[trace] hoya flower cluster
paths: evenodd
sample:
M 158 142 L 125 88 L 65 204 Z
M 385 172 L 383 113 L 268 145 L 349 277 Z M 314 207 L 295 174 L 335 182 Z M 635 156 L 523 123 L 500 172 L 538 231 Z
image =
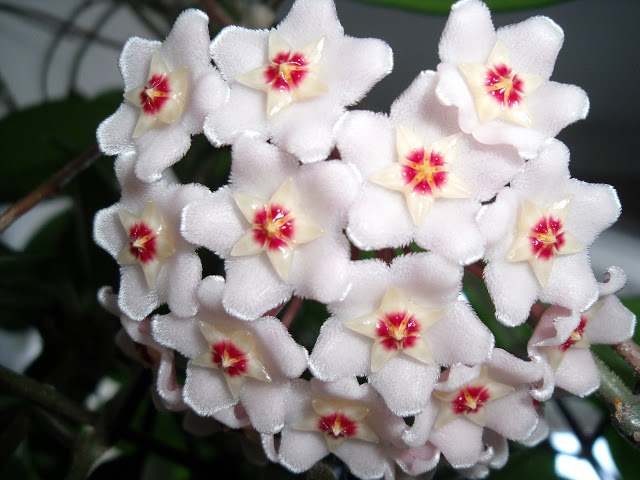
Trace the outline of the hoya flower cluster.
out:
M 393 67 L 392 52 L 382 40 L 353 38 L 344 33 L 332 0 L 297 0 L 287 17 L 271 31 L 226 27 L 210 42 L 206 15 L 194 9 L 182 13 L 164 43 L 131 38 L 119 59 L 125 86 L 123 105 L 97 129 L 102 151 L 118 155 L 114 166 L 123 192 L 120 202 L 96 214 L 94 238 L 120 264 L 121 280 L 117 294 L 101 290 L 101 302 L 122 319 L 132 354 L 138 354 L 156 371 L 157 403 L 166 409 L 189 410 L 192 427 L 209 416 L 231 428 L 252 428 L 259 433 L 266 457 L 295 472 L 303 472 L 332 451 L 358 478 L 403 478 L 431 471 L 442 458 L 469 477 L 482 477 L 508 460 L 507 439 L 534 445 L 547 434 L 538 403 L 549 399 L 557 388 L 579 395 L 590 394 L 600 382 L 587 346 L 591 343 L 618 343 L 631 337 L 636 319 L 613 295 L 624 283 L 624 273 L 613 267 L 608 283 L 598 283 L 589 265 L 588 248 L 598 234 L 616 220 L 621 209 L 613 187 L 583 183 L 569 176 L 569 150 L 553 137 L 567 125 L 586 116 L 589 102 L 582 89 L 549 79 L 564 36 L 560 28 L 545 16 L 495 30 L 487 7 L 478 0 L 463 0 L 454 5 L 439 46 L 441 62 L 435 71 L 423 71 L 392 104 L 388 114 L 351 109 Z M 508 326 L 522 325 L 536 300 L 550 304 L 529 341 L 529 358 L 522 359 L 495 347 L 493 336 L 461 294 L 464 268 L 479 261 L 485 262 L 484 276 L 499 321 Z M 232 145 L 230 182 L 213 192 L 205 185 L 176 183 L 167 168 L 179 161 L 189 148 L 191 135 L 203 132 L 214 146 Z M 310 354 L 289 335 L 290 314 L 274 317 L 282 310 L 293 313 L 301 297 L 325 303 L 330 313 Z M 205 248 L 224 260 L 224 277 L 204 272 L 196 250 Z M 175 380 L 174 351 L 188 358 L 184 385 Z M 358 260 L 359 251 L 377 251 L 378 259 Z M 165 303 L 170 313 L 154 314 Z

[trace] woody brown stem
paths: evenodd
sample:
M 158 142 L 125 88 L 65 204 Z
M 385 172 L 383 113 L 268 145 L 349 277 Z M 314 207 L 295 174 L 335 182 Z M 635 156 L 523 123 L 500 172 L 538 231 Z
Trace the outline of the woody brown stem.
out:
M 235 23 L 231 17 L 227 13 L 218 3 L 216 0 L 200 0 L 203 9 L 207 14 L 215 23 L 221 27 L 225 27 L 231 25 Z
M 48 197 L 57 195 L 68 182 L 81 172 L 90 166 L 96 160 L 101 156 L 98 145 L 94 145 L 70 162 L 47 181 L 35 190 L 15 203 L 0 215 L 0 232 L 4 231 L 9 225 L 44 199 Z
M 613 346 L 613 348 L 625 361 L 629 365 L 633 368 L 637 375 L 640 375 L 640 347 L 632 340 L 628 340 L 620 344 Z

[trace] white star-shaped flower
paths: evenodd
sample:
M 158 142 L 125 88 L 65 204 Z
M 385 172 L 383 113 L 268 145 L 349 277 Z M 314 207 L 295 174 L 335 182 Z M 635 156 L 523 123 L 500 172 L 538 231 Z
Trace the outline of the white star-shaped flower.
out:
M 252 30 L 231 26 L 221 31 L 211 44 L 211 55 L 223 78 L 228 82 L 230 89 L 229 101 L 215 114 L 208 117 L 203 131 L 214 145 L 232 144 L 247 131 L 270 141 L 306 163 L 321 161 L 329 157 L 334 145 L 334 127 L 347 106 L 355 104 L 379 81 L 391 71 L 393 64 L 392 51 L 384 41 L 370 38 L 362 39 L 347 36 L 339 21 L 333 0 L 296 0 L 287 16 L 273 30 Z
M 620 204 L 615 190 L 609 185 L 585 183 L 569 177 L 569 152 L 565 145 L 556 140 L 550 140 L 538 156 L 527 162 L 522 173 L 513 179 L 510 185 L 499 192 L 494 202 L 483 207 L 478 216 L 478 222 L 487 244 L 485 259 L 487 263 L 483 276 L 496 308 L 497 319 L 506 325 L 513 326 L 521 324 L 528 318 L 531 306 L 537 300 L 583 312 L 598 299 L 598 286 L 589 262 L 588 247 L 602 231 L 610 226 L 620 215 Z
M 563 30 L 554 22 L 545 16 L 536 16 L 519 23 L 495 30 L 488 7 L 479 0 L 462 0 L 453 5 L 439 44 L 440 63 L 437 68 L 439 76 L 436 92 L 443 105 L 456 107 L 459 126 L 462 131 L 475 137 L 479 142 L 492 145 L 506 144 L 515 146 L 525 159 L 535 156 L 547 140 L 555 136 L 566 126 L 587 116 L 589 103 L 586 93 L 577 86 L 550 81 L 556 59 L 564 39 Z
M 146 40 L 136 37 L 129 39 L 123 48 L 119 61 L 119 65 L 124 84 L 125 100 L 116 112 L 100 124 L 97 131 L 97 139 L 101 150 L 108 155 L 117 155 L 133 150 L 137 155 L 135 170 L 137 177 L 146 182 L 152 182 L 160 179 L 164 170 L 179 161 L 189 149 L 192 135 L 202 132 L 205 118 L 217 110 L 228 98 L 228 88 L 217 70 L 213 67 L 208 53 L 210 41 L 207 15 L 200 10 L 188 9 L 181 14 L 164 42 Z

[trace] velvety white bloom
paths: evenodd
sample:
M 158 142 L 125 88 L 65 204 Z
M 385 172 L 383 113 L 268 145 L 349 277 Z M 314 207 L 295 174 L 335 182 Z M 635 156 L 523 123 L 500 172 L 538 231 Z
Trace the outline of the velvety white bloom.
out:
M 559 51 L 565 37 L 560 27 L 547 17 L 537 16 L 520 23 L 494 30 L 489 9 L 480 0 L 461 0 L 453 6 L 439 45 L 439 53 L 442 63 L 438 66 L 439 80 L 436 94 L 444 104 L 458 107 L 458 122 L 463 132 L 471 134 L 480 142 L 490 144 L 510 144 L 516 146 L 522 155 L 528 158 L 535 155 L 545 140 L 555 137 L 559 131 L 569 124 L 586 117 L 589 107 L 587 95 L 582 89 L 573 85 L 561 84 L 549 80 Z
M 288 300 L 294 294 L 324 302 L 334 301 L 344 297 L 348 290 L 349 244 L 342 231 L 346 223 L 347 212 L 359 188 L 359 179 L 354 167 L 338 160 L 301 166 L 293 156 L 262 140 L 244 136 L 233 145 L 230 184 L 203 199 L 188 205 L 183 212 L 182 231 L 186 238 L 213 251 L 225 260 L 226 284 L 222 302 L 229 313 L 245 320 L 252 320 Z
M 557 306 L 551 306 L 543 314 L 529 342 L 529 354 L 533 357 L 540 358 L 545 368 L 545 373 L 542 385 L 532 394 L 542 402 L 550 398 L 555 386 L 579 396 L 589 395 L 599 387 L 600 377 L 589 348 L 592 344 L 618 344 L 632 337 L 636 322 L 635 315 L 622 304 L 612 291 L 604 295 L 590 308 L 582 313 Z M 620 287 L 624 284 L 624 274 L 620 269 L 614 268 L 608 271 L 612 277 L 610 281 Z
M 152 389 L 152 397 L 157 408 L 175 411 L 187 410 L 182 398 L 182 387 L 177 383 L 176 379 L 173 350 L 165 347 L 156 342 L 151 335 L 151 322 L 148 318 L 140 322 L 130 319 L 120 311 L 117 301 L 117 295 L 113 293 L 111 287 L 102 287 L 98 292 L 98 301 L 106 310 L 120 318 L 123 329 L 119 332 L 116 341 L 122 350 L 129 356 L 146 365 L 153 373 L 155 389 Z
M 415 417 L 415 422 L 404 439 L 411 446 L 419 446 L 429 440 L 455 468 L 469 468 L 486 458 L 483 437 L 485 427 L 510 440 L 524 440 L 531 436 L 536 427 L 538 419 L 533 401 L 529 392 L 531 383 L 538 381 L 543 376 L 540 362 L 525 362 L 500 349 L 494 349 L 491 358 L 485 365 L 472 367 L 456 364 L 442 374 L 432 396 L 432 401 L 424 411 Z
M 325 383 L 313 378 L 310 382 L 299 380 L 293 382 L 287 405 L 286 423 L 281 435 L 280 443 L 276 448 L 279 463 L 296 473 L 305 471 L 331 452 L 341 459 L 355 476 L 364 479 L 380 478 L 386 471 L 393 471 L 392 461 L 387 453 L 391 447 L 402 448 L 401 436 L 407 428 L 402 418 L 394 415 L 385 407 L 384 402 L 370 385 L 359 385 L 355 378 L 348 378 L 332 383 Z
M 323 325 L 310 359 L 310 369 L 315 376 L 326 381 L 352 376 L 367 376 L 371 385 L 379 391 L 392 412 L 404 416 L 416 414 L 428 405 L 431 392 L 440 373 L 440 366 L 461 363 L 472 365 L 486 361 L 492 351 L 494 340 L 490 331 L 477 317 L 469 305 L 458 298 L 461 286 L 462 268 L 434 254 L 411 254 L 396 258 L 390 266 L 379 260 L 357 261 L 352 266 L 352 288 L 344 301 L 328 304 L 333 316 Z
M 201 10 L 190 9 L 179 16 L 165 42 L 151 41 L 135 37 L 130 39 L 124 46 L 119 62 L 125 89 L 125 100 L 118 110 L 98 127 L 97 136 L 101 150 L 108 155 L 116 155 L 134 149 L 138 156 L 135 168 L 136 175 L 143 181 L 151 182 L 161 178 L 163 170 L 180 160 L 189 149 L 192 135 L 202 132 L 206 116 L 213 113 L 227 99 L 228 89 L 218 72 L 211 64 L 208 52 L 209 41 L 208 18 Z
M 230 100 L 215 114 L 208 117 L 205 126 L 206 136 L 216 145 L 233 143 L 243 133 L 249 131 L 259 135 L 295 155 L 304 163 L 326 159 L 334 145 L 333 134 L 334 126 L 347 105 L 356 103 L 382 78 L 392 70 L 392 52 L 387 44 L 378 39 L 358 39 L 345 35 L 337 17 L 333 0 L 296 0 L 288 16 L 273 30 L 249 30 L 237 27 L 228 27 L 218 34 L 211 45 L 211 54 L 223 77 L 230 85 Z
M 139 180 L 134 173 L 136 155 L 131 151 L 118 156 L 115 164 L 116 174 L 121 185 L 122 195 L 121 201 L 96 213 L 94 221 L 94 240 L 121 264 L 121 278 L 118 299 L 119 307 L 126 316 L 139 321 L 143 319 L 161 304 L 167 303 L 172 312 L 181 316 L 195 315 L 198 306 L 195 296 L 195 292 L 202 275 L 202 267 L 194 245 L 183 239 L 179 232 L 181 209 L 187 204 L 205 196 L 210 191 L 199 185 L 188 185 L 172 184 L 164 180 L 151 184 Z
M 480 144 L 471 136 L 460 133 L 456 108 L 441 105 L 435 94 L 438 75 L 434 72 L 422 72 L 411 85 L 392 105 L 390 116 L 361 111 L 350 112 L 344 115 L 336 132 L 337 146 L 343 159 L 357 166 L 365 180 L 362 192 L 351 210 L 347 232 L 350 239 L 361 249 L 370 250 L 407 245 L 413 240 L 423 248 L 435 251 L 459 263 L 467 264 L 479 259 L 483 255 L 484 242 L 475 219 L 481 201 L 488 201 L 521 170 L 523 162 L 513 147 Z
M 286 328 L 276 317 L 264 317 L 251 322 L 244 322 L 227 314 L 221 303 L 224 286 L 223 277 L 208 277 L 202 280 L 197 296 L 201 304 L 200 312 L 194 317 L 184 319 L 172 314 L 154 317 L 152 329 L 156 341 L 181 353 L 189 359 L 184 390 L 185 402 L 201 416 L 211 416 L 233 428 L 243 424 L 245 412 L 254 428 L 262 433 L 274 433 L 280 430 L 284 423 L 284 410 L 290 390 L 289 379 L 296 378 L 307 368 L 307 352 L 292 339 Z
M 537 158 L 528 161 L 522 174 L 515 178 L 510 186 L 499 193 L 494 203 L 484 207 L 479 216 L 479 223 L 488 243 L 485 258 L 488 263 L 484 271 L 484 278 L 496 308 L 496 316 L 502 323 L 512 326 L 522 324 L 529 315 L 530 306 L 538 300 L 582 312 L 598 299 L 598 286 L 590 267 L 587 249 L 599 233 L 611 225 L 619 217 L 620 205 L 615 191 L 610 185 L 590 184 L 570 178 L 568 169 L 569 151 L 560 141 L 550 140 Z

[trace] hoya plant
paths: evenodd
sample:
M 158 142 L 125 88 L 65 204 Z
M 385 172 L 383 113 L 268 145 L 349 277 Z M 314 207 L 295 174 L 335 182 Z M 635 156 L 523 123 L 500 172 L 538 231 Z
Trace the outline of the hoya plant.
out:
M 552 19 L 540 15 L 495 28 L 489 7 L 479 0 L 461 0 L 452 5 L 437 48 L 440 64 L 418 66 L 422 70 L 382 112 L 368 110 L 360 103 L 375 84 L 392 72 L 394 53 L 383 39 L 353 37 L 343 29 L 333 0 L 296 0 L 284 18 L 269 29 L 236 25 L 243 16 L 212 1 L 180 12 L 164 40 L 128 39 L 118 59 L 124 85 L 96 130 L 97 147 L 39 190 L 49 194 L 82 165 L 105 154 L 97 175 L 113 187 L 105 196 L 98 190 L 83 193 L 92 203 L 92 240 L 107 253 L 96 253 L 107 274 L 83 285 L 89 295 L 75 304 L 97 300 L 96 316 L 83 325 L 80 312 L 69 330 L 70 363 L 84 362 L 91 371 L 94 343 L 109 352 L 90 378 L 120 377 L 119 393 L 97 410 L 79 404 L 72 387 L 55 390 L 6 370 L 2 381 L 12 395 L 28 400 L 8 427 L 5 441 L 41 420 L 53 434 L 72 439 L 75 452 L 68 466 L 69 478 L 101 478 L 141 466 L 150 452 L 175 466 L 164 470 L 167 478 L 196 478 L 207 470 L 222 478 L 281 478 L 298 474 L 314 478 L 395 479 L 445 477 L 484 478 L 545 449 L 551 426 L 546 414 L 560 410 L 588 450 L 600 434 L 588 439 L 566 404 L 569 398 L 600 394 L 595 408 L 609 408 L 617 432 L 638 447 L 639 400 L 609 367 L 614 366 L 626 381 L 640 374 L 640 348 L 632 341 L 636 320 L 633 301 L 624 303 L 615 295 L 625 286 L 624 264 L 594 272 L 588 248 L 620 216 L 621 204 L 613 186 L 579 180 L 571 176 L 570 148 L 555 137 L 567 126 L 588 116 L 589 99 L 579 86 L 554 81 L 553 70 L 565 36 Z M 24 460 L 25 439 L 12 468 L 39 471 Z M 19 216 L 20 203 L 3 215 L 7 223 Z M 594 354 L 590 345 L 613 345 Z M 83 278 L 72 278 L 70 295 Z M 115 341 L 112 326 L 122 325 Z

